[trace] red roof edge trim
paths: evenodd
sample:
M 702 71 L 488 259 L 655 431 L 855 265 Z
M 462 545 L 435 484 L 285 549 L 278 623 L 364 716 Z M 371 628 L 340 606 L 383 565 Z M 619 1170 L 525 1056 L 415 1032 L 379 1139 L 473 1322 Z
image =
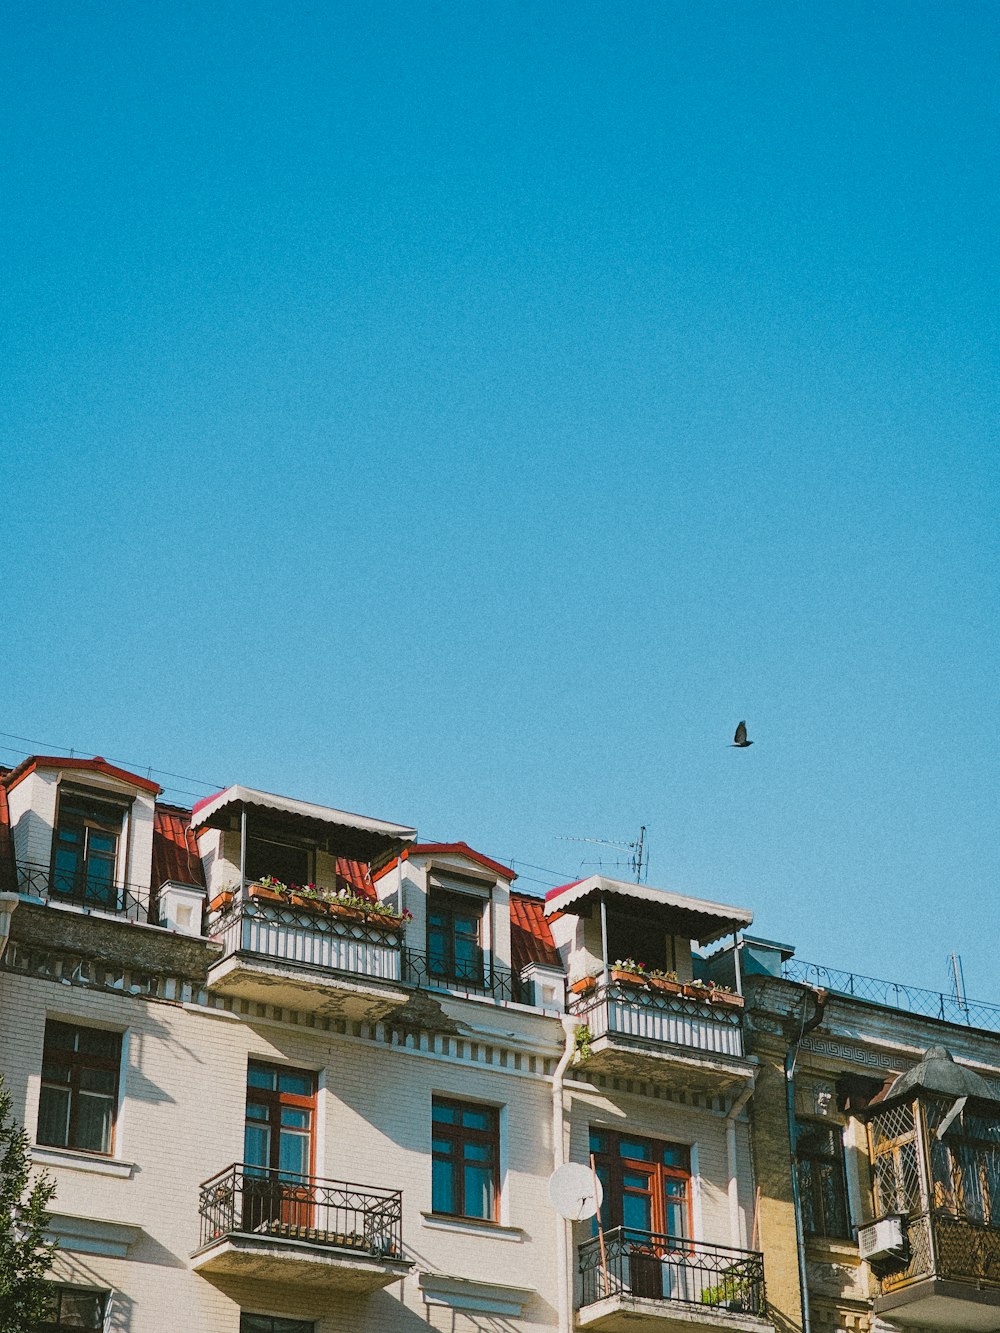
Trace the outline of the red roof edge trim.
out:
M 217 792 L 202 798 L 195 802 L 191 810 L 192 816 L 196 814 L 209 803 L 215 800 L 225 792 L 229 788 L 225 788 Z
M 517 878 L 516 873 L 508 867 L 476 851 L 464 842 L 460 841 L 452 843 L 410 844 L 399 854 L 392 857 L 388 862 L 373 873 L 372 880 L 378 880 L 401 861 L 413 855 L 441 855 L 448 854 L 464 857 L 492 871 L 509 882 Z
M 575 887 L 584 882 L 582 878 L 571 883 L 556 887 L 546 892 L 545 897 L 546 903 L 561 894 Z
M 58 769 L 97 772 L 124 782 L 150 794 L 159 795 L 162 789 L 156 782 L 113 765 L 98 755 L 90 759 L 50 756 L 29 756 L 2 780 L 8 792 L 37 769 Z

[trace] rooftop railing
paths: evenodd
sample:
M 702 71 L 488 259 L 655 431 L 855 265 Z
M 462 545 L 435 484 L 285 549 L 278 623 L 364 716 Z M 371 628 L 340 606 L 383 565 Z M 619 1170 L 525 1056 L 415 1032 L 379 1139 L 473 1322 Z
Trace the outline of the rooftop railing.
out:
M 200 1248 L 236 1234 L 288 1240 L 333 1249 L 355 1251 L 371 1256 L 400 1259 L 401 1253 L 402 1192 L 382 1189 L 238 1163 L 233 1164 L 200 1186 L 199 1211 L 201 1221 Z
M 497 963 L 485 951 L 475 960 L 446 962 L 436 955 L 404 947 L 403 979 L 405 984 L 421 989 L 442 990 L 486 997 L 501 1001 L 521 1002 L 524 992 L 520 978 L 509 969 Z
M 579 1245 L 579 1270 L 581 1277 L 581 1308 L 610 1297 L 623 1295 L 657 1301 L 680 1302 L 696 1306 L 761 1316 L 767 1312 L 763 1260 L 760 1253 L 618 1226 L 604 1233 L 603 1242 L 596 1236 Z
M 954 995 L 869 977 L 791 958 L 783 964 L 783 976 L 789 980 L 826 988 L 833 992 L 924 1017 L 1000 1033 L 1000 1004 L 972 1000 Z
M 92 873 L 74 874 L 52 869 L 50 865 L 28 862 L 17 862 L 16 869 L 19 892 L 53 903 L 60 903 L 97 912 L 110 914 L 134 921 L 155 924 L 157 919 L 156 896 L 148 886 L 108 881 Z
M 675 1045 L 697 1051 L 738 1058 L 743 1056 L 742 1009 L 685 995 L 641 988 L 613 982 L 606 986 L 599 985 L 589 993 L 572 999 L 568 1008 L 587 1025 L 592 1042 L 605 1035 L 648 1045 Z

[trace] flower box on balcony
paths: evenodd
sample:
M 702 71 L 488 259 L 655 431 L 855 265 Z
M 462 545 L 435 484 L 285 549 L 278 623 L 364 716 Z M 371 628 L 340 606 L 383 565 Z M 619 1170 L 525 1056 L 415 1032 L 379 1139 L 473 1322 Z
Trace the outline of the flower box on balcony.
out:
M 209 910 L 213 912 L 221 912 L 231 905 L 234 899 L 235 895 L 233 890 L 227 889 L 219 892 L 212 898 L 209 904 Z
M 648 979 L 645 974 L 618 968 L 611 968 L 611 978 L 613 983 L 635 988 L 645 988 Z
M 743 1007 L 744 1003 L 744 999 L 742 995 L 727 990 L 715 989 L 710 992 L 709 998 L 713 1004 L 729 1005 L 735 1007 Z
M 651 988 L 655 990 L 671 994 L 682 994 L 684 991 L 684 984 L 674 979 L 663 977 L 649 976 L 648 983 Z
M 254 883 L 249 885 L 247 891 L 249 896 L 255 899 L 266 901 L 280 902 L 284 901 L 282 895 L 277 891 L 268 886 Z
M 593 976 L 587 976 L 578 979 L 570 984 L 570 989 L 573 994 L 578 995 L 585 995 L 594 991 L 597 986 L 597 978 Z

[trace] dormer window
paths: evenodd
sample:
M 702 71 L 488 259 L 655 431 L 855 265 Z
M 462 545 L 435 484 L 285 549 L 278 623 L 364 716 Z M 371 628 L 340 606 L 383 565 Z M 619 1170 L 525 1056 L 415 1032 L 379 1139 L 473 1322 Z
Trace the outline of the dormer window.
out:
M 438 980 L 480 986 L 484 984 L 484 969 L 482 933 L 484 898 L 432 887 L 429 896 L 427 938 L 428 968 L 432 977 Z
M 115 909 L 117 905 L 118 862 L 127 805 L 81 791 L 65 790 L 60 793 L 57 821 L 53 842 L 52 897 L 93 907 Z

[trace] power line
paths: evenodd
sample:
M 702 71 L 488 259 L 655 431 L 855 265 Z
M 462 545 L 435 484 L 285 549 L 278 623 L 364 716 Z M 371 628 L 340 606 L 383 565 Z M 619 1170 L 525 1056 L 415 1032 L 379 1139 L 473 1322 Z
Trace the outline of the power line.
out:
M 217 790 L 221 789 L 225 784 L 214 782 L 176 773 L 149 765 L 126 760 L 101 756 L 109 762 L 134 770 L 153 773 Z M 53 752 L 54 754 L 67 753 L 71 756 L 81 756 L 96 757 L 97 752 L 76 746 L 70 747 L 54 744 L 0 731 L 0 736 Z M 36 751 L 10 751 L 26 756 Z M 168 788 L 164 790 L 181 791 L 185 789 Z M 7 750 L 12 747 L 0 747 Z M 195 795 L 201 793 L 185 793 Z

